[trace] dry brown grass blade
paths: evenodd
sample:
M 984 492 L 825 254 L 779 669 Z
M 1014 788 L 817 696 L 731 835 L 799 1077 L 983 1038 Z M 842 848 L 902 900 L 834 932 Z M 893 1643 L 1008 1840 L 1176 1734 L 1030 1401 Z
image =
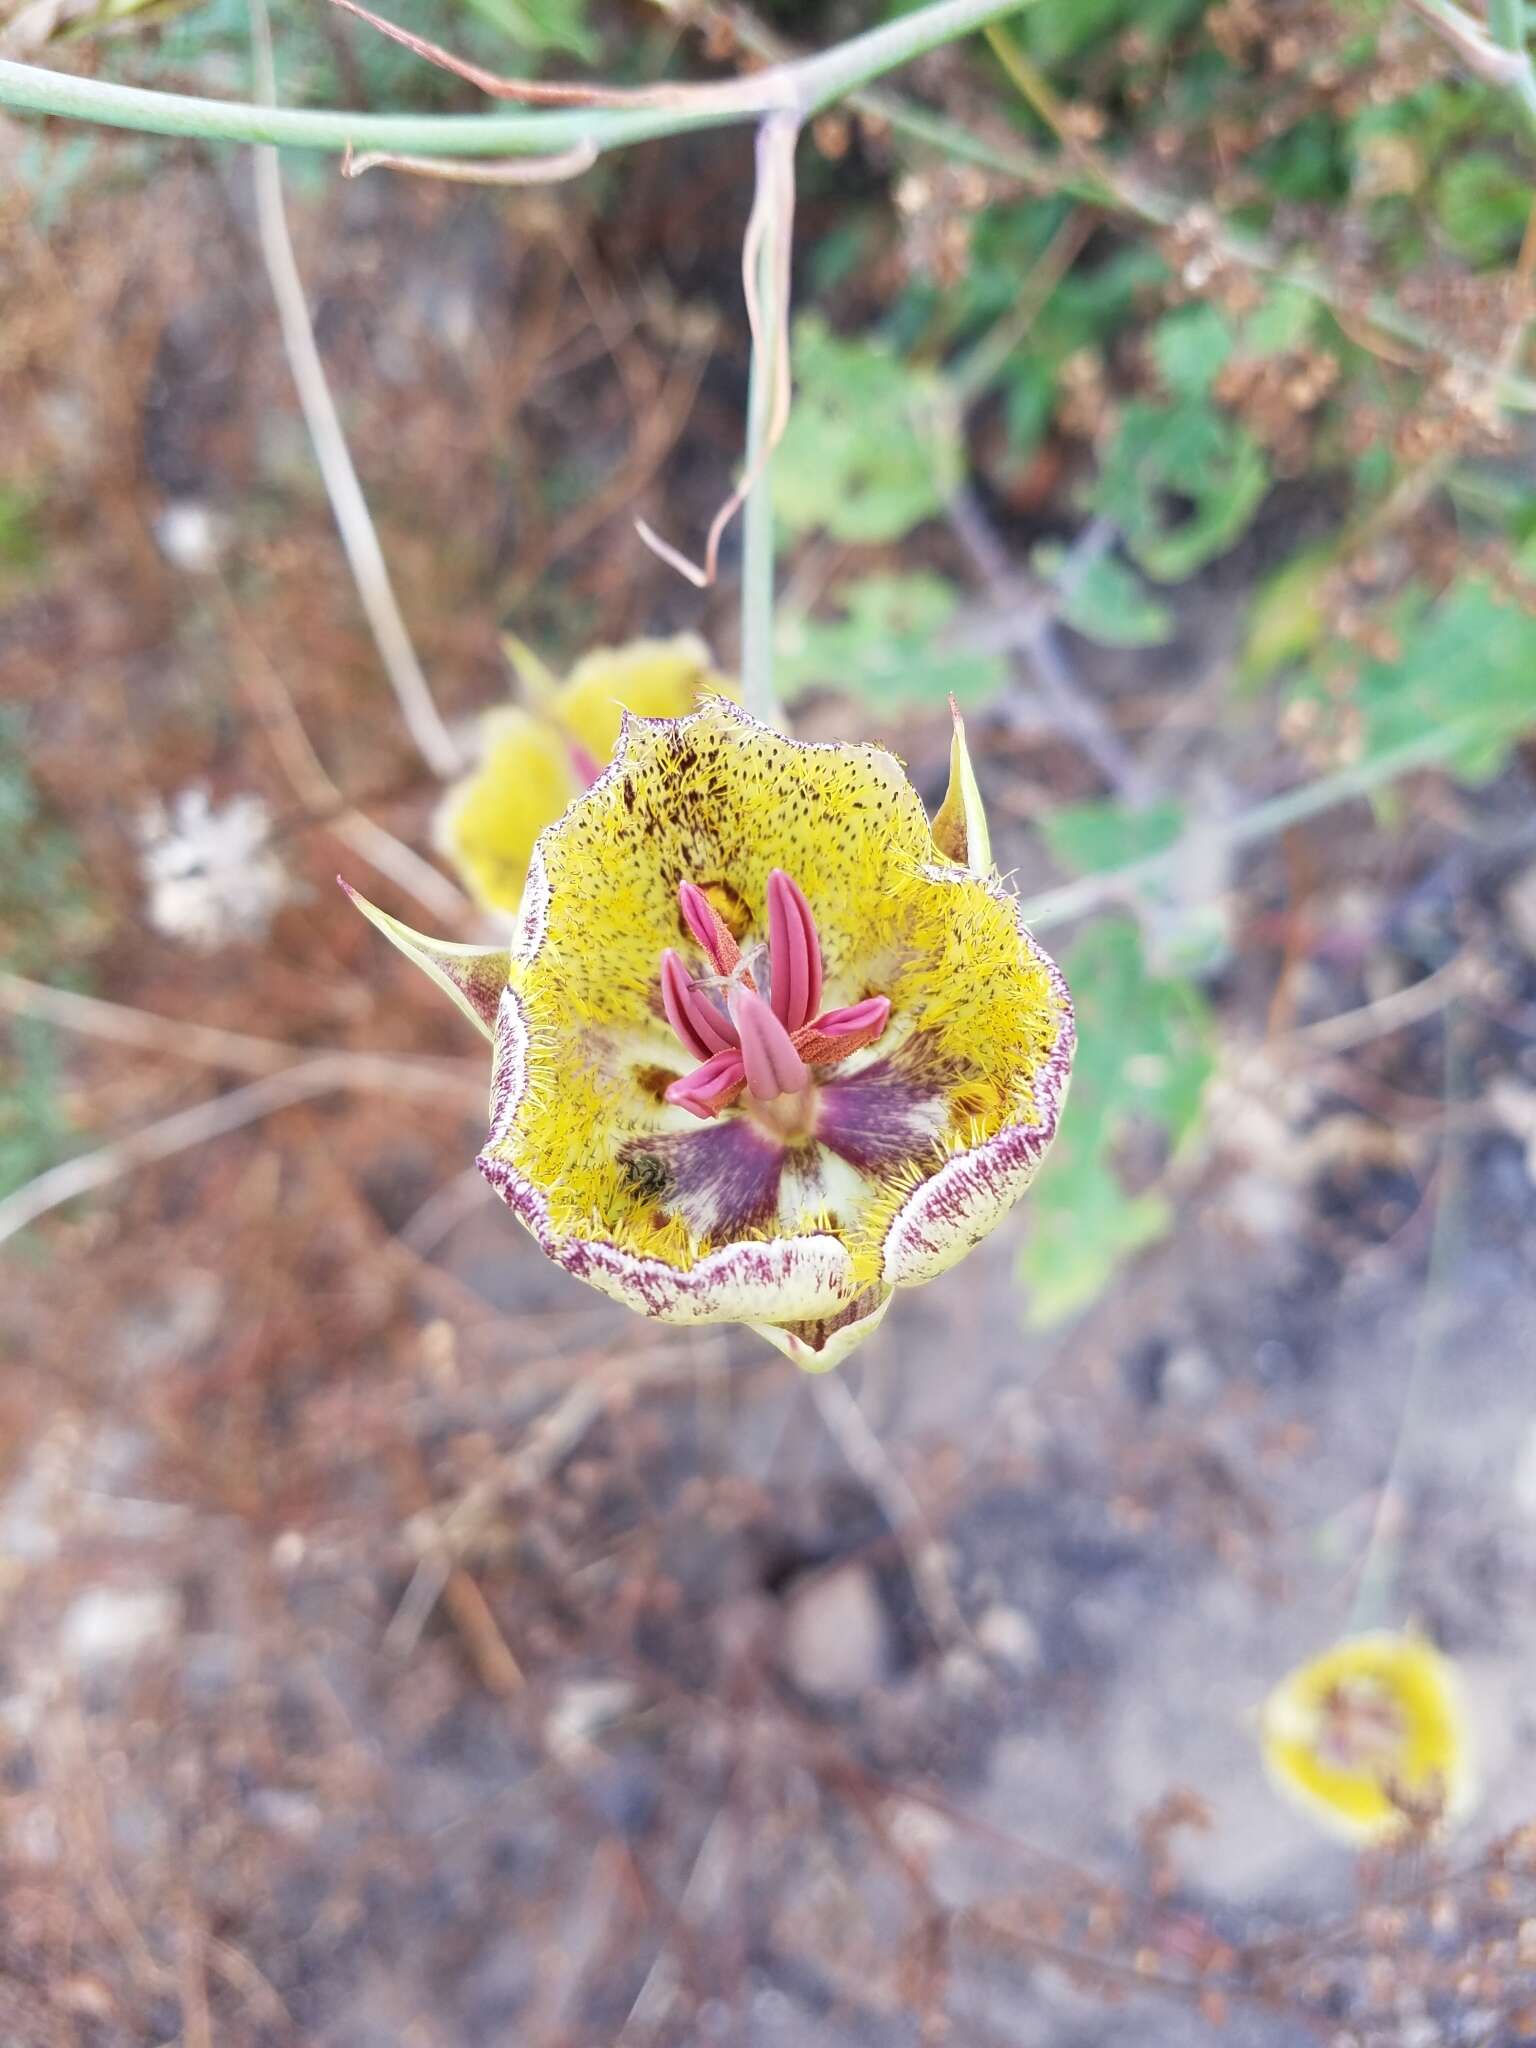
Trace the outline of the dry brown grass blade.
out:
M 342 159 L 341 175 L 352 180 L 374 169 L 392 169 L 449 182 L 505 187 L 515 187 L 559 182 L 580 176 L 597 161 L 599 153 L 594 145 L 585 142 L 558 154 L 487 160 L 418 156 L 377 152 L 355 155 L 349 146 Z
M 443 46 L 403 28 L 359 4 L 359 0 L 331 0 L 335 4 L 431 64 L 467 81 L 492 98 L 533 106 L 575 108 L 645 108 L 663 106 L 693 106 L 702 110 L 729 108 L 750 97 L 751 81 L 729 81 L 719 84 L 625 88 L 509 78 L 459 58 Z
M 39 1175 L 0 1202 L 0 1244 L 71 1200 L 97 1191 L 147 1164 L 156 1163 L 314 1097 L 354 1087 L 385 1087 L 390 1091 L 468 1099 L 471 1083 L 449 1070 L 412 1069 L 406 1061 L 338 1053 L 303 1059 L 241 1087 L 151 1123 L 96 1150 L 71 1158 Z M 475 1084 L 472 1094 L 477 1106 L 482 1090 Z
M 648 548 L 700 590 L 712 587 L 716 579 L 720 546 L 725 532 L 761 478 L 788 423 L 792 394 L 789 331 L 790 274 L 795 200 L 794 156 L 800 125 L 783 114 L 765 119 L 758 133 L 758 169 L 753 205 L 742 244 L 742 280 L 754 360 L 772 363 L 769 416 L 758 452 L 710 523 L 702 566 L 694 563 L 639 519 L 635 529 Z M 764 309 L 762 285 L 765 264 L 772 278 L 771 319 Z

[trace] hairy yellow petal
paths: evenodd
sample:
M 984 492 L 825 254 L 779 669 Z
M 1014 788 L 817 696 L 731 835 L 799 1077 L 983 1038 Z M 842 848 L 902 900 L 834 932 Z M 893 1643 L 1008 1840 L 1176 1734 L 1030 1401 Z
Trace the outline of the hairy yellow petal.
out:
M 482 907 L 512 913 L 518 909 L 531 853 L 540 832 L 560 814 L 582 786 L 567 742 L 558 729 L 526 709 L 505 706 L 482 716 L 479 731 L 479 766 L 445 794 L 436 822 L 436 840 Z

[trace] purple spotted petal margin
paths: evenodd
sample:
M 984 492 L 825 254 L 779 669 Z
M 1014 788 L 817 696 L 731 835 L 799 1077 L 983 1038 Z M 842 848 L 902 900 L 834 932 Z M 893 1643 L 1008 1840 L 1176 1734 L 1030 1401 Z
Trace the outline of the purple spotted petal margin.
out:
M 882 1279 L 890 1286 L 922 1284 L 949 1269 L 989 1232 L 1028 1187 L 1053 1139 L 1068 1089 L 1076 1040 L 1073 1007 L 1064 977 L 1020 923 L 1021 937 L 1046 971 L 1060 1019 L 1059 1034 L 1048 1058 L 1034 1080 L 1034 1121 L 1010 1123 L 981 1145 L 951 1157 L 907 1199 L 892 1220 L 883 1242 Z

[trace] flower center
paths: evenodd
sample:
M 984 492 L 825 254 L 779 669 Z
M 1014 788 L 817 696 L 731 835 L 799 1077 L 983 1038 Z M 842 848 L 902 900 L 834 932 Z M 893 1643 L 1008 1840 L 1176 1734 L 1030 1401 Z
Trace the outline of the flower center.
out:
M 890 1000 L 882 995 L 818 1014 L 822 988 L 822 955 L 814 917 L 801 890 L 785 872 L 775 869 L 767 884 L 768 943 L 745 954 L 703 890 L 687 880 L 679 885 L 679 899 L 684 921 L 709 962 L 710 974 L 697 977 L 674 948 L 663 952 L 660 976 L 663 1008 L 681 1044 L 701 1064 L 667 1088 L 665 1100 L 707 1120 L 743 1100 L 752 1117 L 787 1143 L 809 1136 L 814 1127 L 814 1072 L 835 1064 L 881 1037 L 890 1015 Z
M 1379 1680 L 1363 1676 L 1336 1684 L 1321 1703 L 1317 1748 L 1327 1763 L 1338 1769 L 1356 1772 L 1382 1772 L 1398 1763 L 1408 1733 L 1401 1705 Z

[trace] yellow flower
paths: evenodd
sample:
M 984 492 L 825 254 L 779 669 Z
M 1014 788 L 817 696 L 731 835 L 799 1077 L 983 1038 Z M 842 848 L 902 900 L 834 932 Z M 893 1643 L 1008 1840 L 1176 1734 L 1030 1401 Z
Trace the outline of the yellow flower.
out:
M 523 687 L 526 705 L 507 705 L 481 715 L 475 769 L 445 794 L 436 822 L 437 843 L 483 908 L 516 914 L 537 835 L 600 775 L 617 741 L 624 710 L 646 717 L 673 717 L 691 711 L 704 693 L 731 689 L 714 671 L 704 641 L 691 634 L 664 640 L 639 639 L 617 648 L 597 648 L 586 655 L 560 684 L 530 650 L 510 637 L 506 644 Z
M 1264 1761 L 1274 1783 L 1332 1831 L 1361 1843 L 1381 1842 L 1418 1821 L 1449 1820 L 1464 1812 L 1473 1795 L 1466 1718 L 1455 1673 L 1449 1661 L 1417 1634 L 1379 1631 L 1348 1639 L 1290 1673 L 1264 1703 L 1261 1738 Z
M 884 1316 L 895 1288 L 943 1273 L 991 1229 L 1027 1186 L 1056 1130 L 1074 1047 L 1071 1004 L 1060 974 L 1029 936 L 994 868 L 957 718 L 951 792 L 933 828 L 895 756 L 877 746 L 795 744 L 719 697 L 677 719 L 627 718 L 612 766 L 538 839 L 515 937 L 506 954 L 442 946 L 359 903 L 494 1039 L 491 1130 L 479 1166 L 554 1261 L 642 1313 L 674 1323 L 744 1321 L 809 1370 L 831 1367 Z

